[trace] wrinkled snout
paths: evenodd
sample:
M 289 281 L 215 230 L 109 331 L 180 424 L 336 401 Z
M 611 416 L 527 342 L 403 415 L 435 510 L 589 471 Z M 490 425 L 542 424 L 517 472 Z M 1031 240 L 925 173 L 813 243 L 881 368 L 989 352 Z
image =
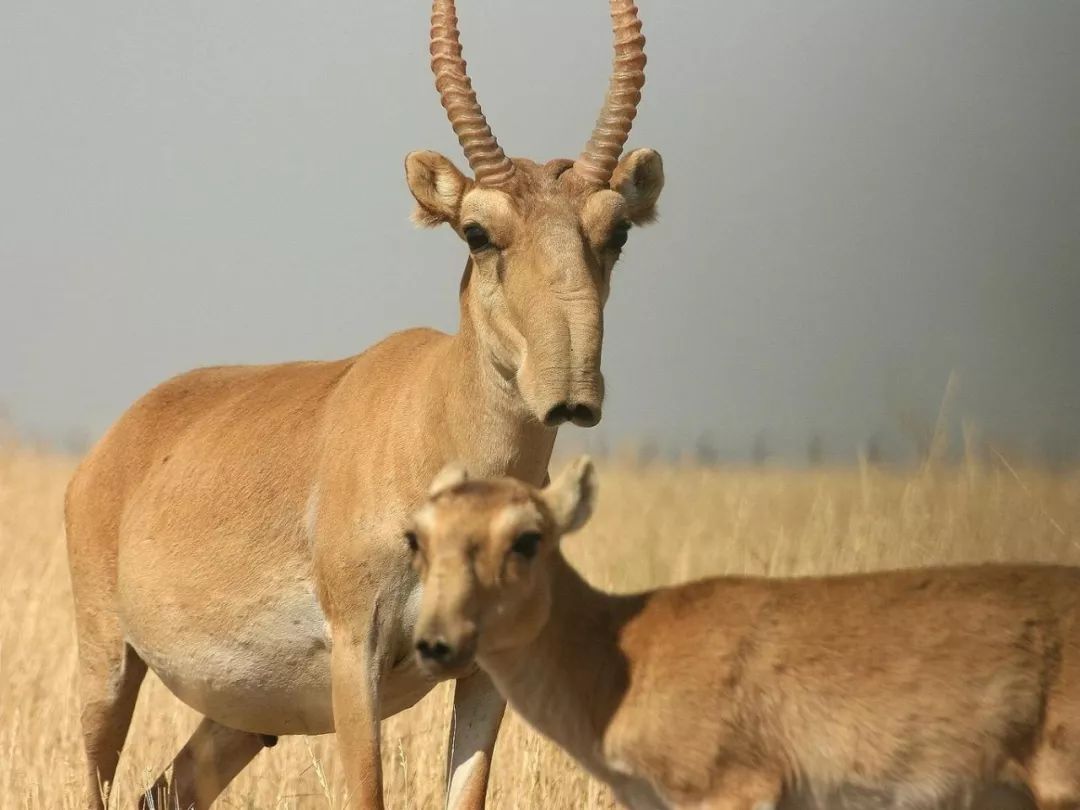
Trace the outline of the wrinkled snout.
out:
M 591 294 L 569 303 L 559 301 L 560 306 L 546 323 L 538 318 L 529 327 L 527 356 L 518 377 L 522 390 L 538 420 L 549 427 L 557 427 L 568 422 L 583 427 L 594 427 L 601 419 L 604 394 L 604 381 L 600 368 L 602 340 L 602 319 L 601 302 Z

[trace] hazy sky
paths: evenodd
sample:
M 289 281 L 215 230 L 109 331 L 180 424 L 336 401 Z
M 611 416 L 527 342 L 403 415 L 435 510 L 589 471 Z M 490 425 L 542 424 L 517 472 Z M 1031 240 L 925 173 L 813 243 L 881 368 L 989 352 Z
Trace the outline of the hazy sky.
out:
M 600 429 L 610 439 L 640 434 L 689 443 L 706 428 L 726 447 L 744 451 L 759 430 L 778 448 L 797 453 L 815 430 L 837 451 L 896 426 L 898 412 L 934 413 L 951 369 L 962 382 L 957 410 L 995 433 L 1029 444 L 1080 437 L 1080 6 L 1075 0 L 817 0 L 806 2 L 639 0 L 648 40 L 647 86 L 630 144 L 659 149 L 668 174 L 659 225 L 635 231 L 618 269 L 608 310 L 604 365 L 611 392 Z M 0 9 L 0 399 L 20 427 L 57 438 L 80 426 L 97 436 L 138 394 L 170 375 L 198 365 L 344 356 L 406 325 L 456 326 L 456 288 L 467 253 L 448 228 L 424 233 L 413 228 L 401 161 L 410 149 L 435 148 L 465 164 L 433 89 L 427 54 L 427 0 L 331 0 L 319 3 L 2 0 Z M 508 153 L 540 159 L 577 155 L 601 102 L 610 60 L 610 32 L 604 0 L 458 0 L 466 56 L 488 118 Z

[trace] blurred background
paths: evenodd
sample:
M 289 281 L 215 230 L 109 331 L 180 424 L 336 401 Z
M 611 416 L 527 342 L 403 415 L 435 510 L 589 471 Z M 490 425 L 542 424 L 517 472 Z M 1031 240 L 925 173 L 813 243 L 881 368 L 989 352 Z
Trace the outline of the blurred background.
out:
M 601 498 L 595 519 L 563 549 L 591 583 L 625 591 L 713 574 L 802 575 L 993 560 L 1080 563 L 1080 3 L 1075 0 L 639 0 L 648 40 L 648 80 L 629 146 L 653 146 L 664 155 L 667 179 L 659 224 L 631 233 L 608 304 L 603 365 L 610 389 L 603 422 L 595 430 L 563 429 L 557 452 L 588 450 L 601 458 Z M 427 68 L 429 0 L 97 2 L 0 0 L 0 753 L 0 810 L 73 810 L 84 807 L 74 627 L 62 516 L 63 493 L 79 455 L 136 397 L 165 378 L 199 365 L 346 357 L 398 329 L 421 324 L 454 331 L 465 248 L 449 229 L 413 229 L 402 161 L 410 149 L 435 148 L 464 165 Z M 604 0 L 459 0 L 465 55 L 486 113 L 507 152 L 542 160 L 579 153 L 601 104 L 612 54 Z M 609 792 L 509 713 L 496 752 L 488 806 L 613 810 Z M 348 805 L 333 736 L 285 738 L 234 781 L 220 806 L 304 810 Z M 440 809 L 450 691 L 443 687 L 383 726 L 383 766 L 388 810 Z M 132 806 L 199 721 L 151 675 L 143 692 L 112 796 L 114 806 Z M 1034 810 L 1028 798 L 997 793 L 979 810 Z
M 660 149 L 668 176 L 658 225 L 635 232 L 619 266 L 608 311 L 604 365 L 610 392 L 604 421 L 595 431 L 564 430 L 560 442 L 602 455 L 631 441 L 642 459 L 691 455 L 702 461 L 848 462 L 857 456 L 902 461 L 926 452 L 940 412 L 958 449 L 962 419 L 984 441 L 1030 460 L 1066 464 L 1080 453 L 1080 8 L 1074 0 L 738 2 L 641 0 L 649 58 L 644 99 L 629 145 Z M 112 0 L 104 4 L 8 2 L 0 6 L 0 404 L 20 434 L 78 452 L 98 436 L 136 396 L 170 375 L 201 365 L 339 357 L 357 352 L 393 330 L 417 324 L 456 329 L 456 289 L 467 253 L 450 230 L 415 231 L 401 163 L 408 150 L 433 147 L 465 165 L 435 93 L 427 56 L 428 2 L 225 3 Z M 466 59 L 488 117 L 507 152 L 539 159 L 578 154 L 602 101 L 611 54 L 606 2 L 462 0 L 459 8 Z

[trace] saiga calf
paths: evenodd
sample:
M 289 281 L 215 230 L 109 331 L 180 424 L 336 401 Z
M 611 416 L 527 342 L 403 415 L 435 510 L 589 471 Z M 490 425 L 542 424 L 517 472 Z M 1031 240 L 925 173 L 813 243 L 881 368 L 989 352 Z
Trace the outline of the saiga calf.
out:
M 1043 810 L 1080 807 L 1080 569 L 1051 566 L 987 565 L 797 579 L 723 577 L 634 595 L 614 596 L 592 588 L 563 558 L 558 541 L 587 522 L 597 492 L 592 465 L 581 459 L 543 490 L 509 479 L 468 481 L 460 469 L 443 470 L 405 536 L 424 587 L 416 638 L 418 658 L 427 671 L 443 675 L 467 668 L 475 657 L 516 711 L 611 787 L 629 808 L 757 810 L 776 807 L 968 807 L 981 787 L 1006 779 L 1023 781 Z

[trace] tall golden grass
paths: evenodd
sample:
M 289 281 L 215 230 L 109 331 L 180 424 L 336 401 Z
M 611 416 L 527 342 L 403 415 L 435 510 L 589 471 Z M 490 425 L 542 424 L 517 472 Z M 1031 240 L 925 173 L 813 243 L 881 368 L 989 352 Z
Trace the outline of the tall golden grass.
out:
M 808 471 L 601 467 L 600 509 L 587 530 L 566 540 L 566 551 L 594 583 L 614 589 L 634 589 L 717 573 L 810 574 L 950 562 L 996 560 L 1080 561 L 1080 475 L 1016 471 L 997 458 L 991 463 L 902 472 L 863 468 Z M 13 447 L 0 451 L 0 808 L 59 809 L 81 807 L 82 757 L 78 723 L 76 654 L 61 516 L 62 491 L 73 468 L 72 460 Z M 276 748 L 263 752 L 219 800 L 225 808 L 345 808 L 345 791 L 332 737 L 283 739 Z M 493 808 L 604 808 L 613 806 L 609 794 L 510 715 L 498 743 L 490 795 Z M 385 791 L 391 808 L 441 808 L 449 691 L 442 686 L 413 709 L 384 724 Z M 169 694 L 151 674 L 143 689 L 113 795 L 115 806 L 132 806 L 136 795 L 167 764 L 196 724 L 196 716 Z

